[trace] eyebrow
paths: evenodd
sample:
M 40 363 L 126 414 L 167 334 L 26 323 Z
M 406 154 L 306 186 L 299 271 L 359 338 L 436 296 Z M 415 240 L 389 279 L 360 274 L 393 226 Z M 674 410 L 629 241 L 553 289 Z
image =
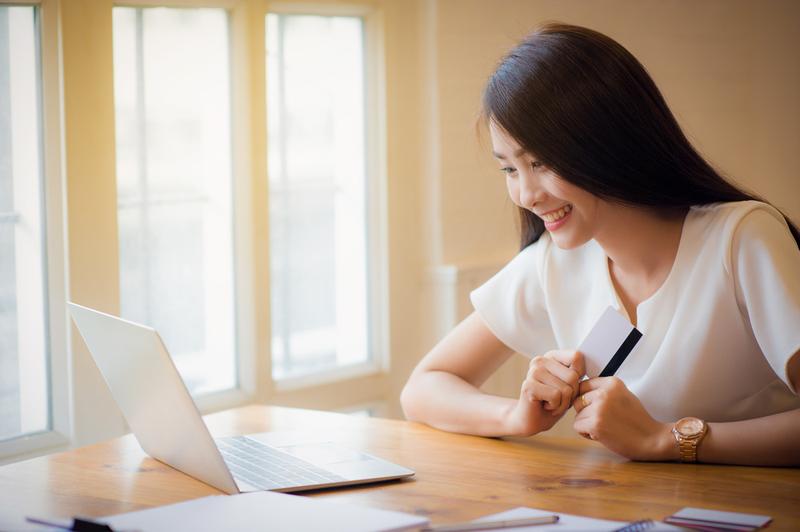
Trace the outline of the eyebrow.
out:
M 517 150 L 513 153 L 514 158 L 515 157 L 519 157 L 525 153 L 527 151 L 523 148 L 521 148 Z M 506 159 L 506 156 L 493 151 L 494 152 L 492 152 L 495 157 L 499 159 Z

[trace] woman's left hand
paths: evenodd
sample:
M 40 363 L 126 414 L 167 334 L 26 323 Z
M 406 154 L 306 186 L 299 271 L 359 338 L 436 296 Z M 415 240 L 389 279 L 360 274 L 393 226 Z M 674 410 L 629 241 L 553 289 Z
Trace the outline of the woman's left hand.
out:
M 659 422 L 652 418 L 638 399 L 618 377 L 597 377 L 581 382 L 579 388 L 579 394 L 573 404 L 577 413 L 573 426 L 575 430 L 583 436 L 600 442 L 613 451 L 632 460 L 653 461 L 670 460 L 677 447 L 674 437 L 671 432 L 672 425 Z

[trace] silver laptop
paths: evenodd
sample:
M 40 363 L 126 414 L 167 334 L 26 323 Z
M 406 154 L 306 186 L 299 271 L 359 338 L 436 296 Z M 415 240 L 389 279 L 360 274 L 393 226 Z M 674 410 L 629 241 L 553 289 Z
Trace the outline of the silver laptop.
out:
M 212 438 L 158 333 L 154 329 L 69 302 L 70 313 L 124 416 L 144 451 L 152 457 L 178 470 L 229 494 L 252 491 L 267 490 L 288 492 L 389 480 L 411 476 L 415 472 L 376 457 L 297 434 L 274 432 L 216 439 Z

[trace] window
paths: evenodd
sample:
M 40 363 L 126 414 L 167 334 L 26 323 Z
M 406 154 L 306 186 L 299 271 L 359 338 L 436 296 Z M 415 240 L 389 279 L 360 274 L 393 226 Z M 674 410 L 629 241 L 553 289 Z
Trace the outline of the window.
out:
M 118 208 L 120 252 L 121 314 L 126 318 L 155 327 L 160 333 L 191 393 L 196 394 L 236 388 L 236 363 L 232 189 L 230 73 L 228 16 L 225 10 L 212 8 L 113 8 Z
M 44 221 L 43 216 L 41 120 L 40 108 L 41 80 L 36 7 L 0 6 L 0 440 L 48 430 L 50 426 L 47 365 L 48 361 Z
M 370 361 L 371 329 L 370 280 L 371 260 L 367 200 L 370 194 L 366 143 L 364 22 L 361 17 L 284 14 L 267 14 L 268 147 L 269 178 L 272 345 L 272 377 L 277 380 L 361 364 Z

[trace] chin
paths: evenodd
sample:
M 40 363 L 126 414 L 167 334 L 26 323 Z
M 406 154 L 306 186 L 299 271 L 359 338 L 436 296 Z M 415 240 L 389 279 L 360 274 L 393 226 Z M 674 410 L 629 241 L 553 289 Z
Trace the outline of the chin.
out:
M 576 238 L 572 236 L 562 235 L 557 235 L 550 232 L 551 241 L 559 248 L 565 250 L 569 250 L 577 248 L 582 246 L 590 239 L 586 238 Z

